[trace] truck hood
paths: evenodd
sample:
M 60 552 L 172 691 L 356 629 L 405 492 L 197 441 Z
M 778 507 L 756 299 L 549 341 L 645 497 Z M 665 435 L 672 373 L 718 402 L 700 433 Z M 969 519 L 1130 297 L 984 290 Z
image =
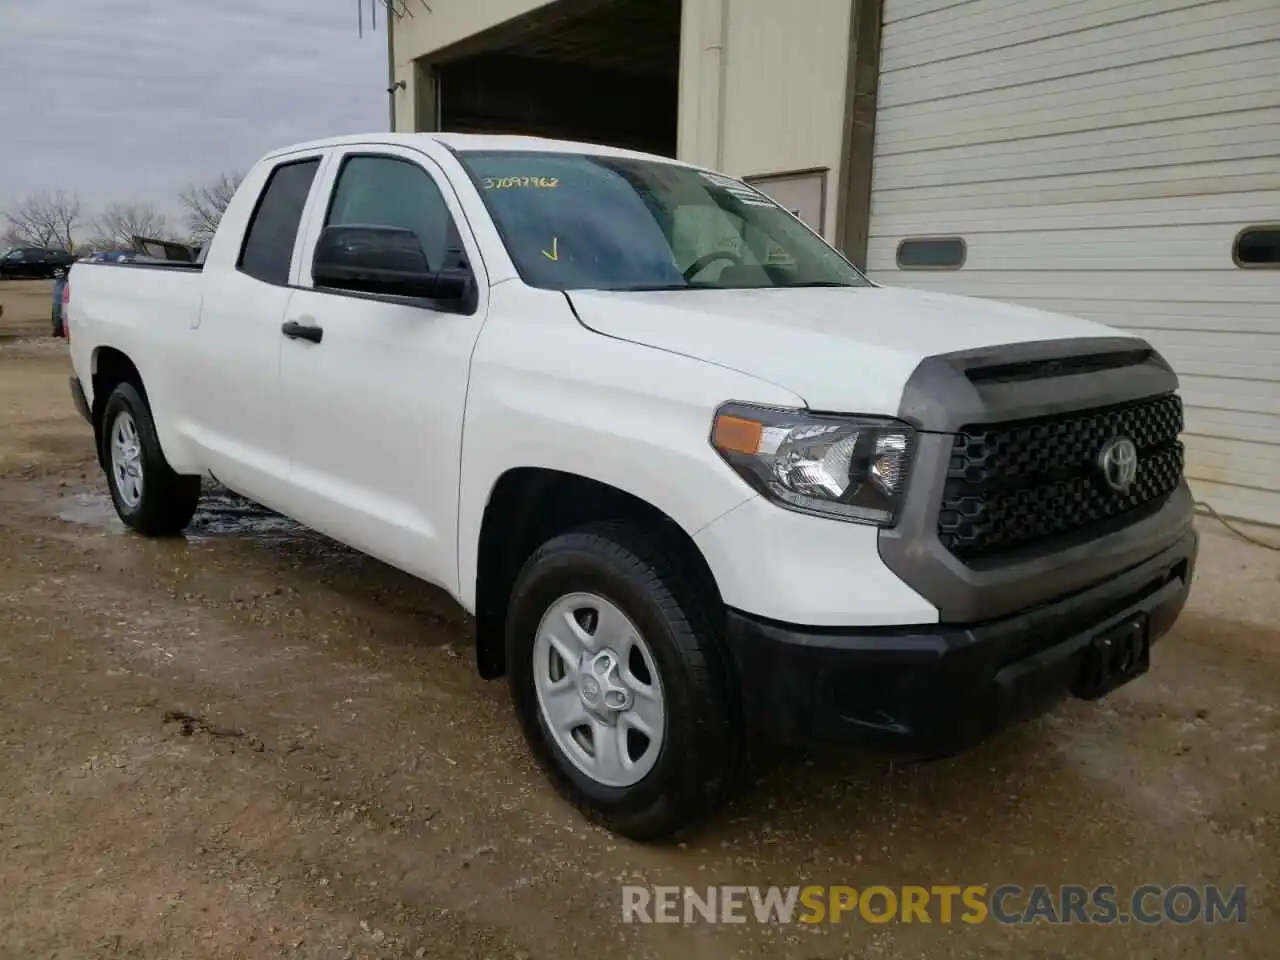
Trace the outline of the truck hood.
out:
M 598 333 L 714 363 L 778 385 L 800 396 L 814 410 L 896 415 L 906 381 L 922 358 L 959 351 L 1032 341 L 1117 336 L 1117 331 L 1090 321 L 988 300 L 897 288 L 867 287 L 652 291 L 639 292 L 573 291 L 569 295 L 582 323 Z

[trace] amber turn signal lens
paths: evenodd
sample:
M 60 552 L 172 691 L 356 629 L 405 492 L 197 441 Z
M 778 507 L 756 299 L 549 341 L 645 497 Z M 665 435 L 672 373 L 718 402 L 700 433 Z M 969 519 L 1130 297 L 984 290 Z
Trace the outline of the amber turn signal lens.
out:
M 752 455 L 759 452 L 763 429 L 761 422 L 729 415 L 721 414 L 716 417 L 712 438 L 714 446 L 722 451 Z

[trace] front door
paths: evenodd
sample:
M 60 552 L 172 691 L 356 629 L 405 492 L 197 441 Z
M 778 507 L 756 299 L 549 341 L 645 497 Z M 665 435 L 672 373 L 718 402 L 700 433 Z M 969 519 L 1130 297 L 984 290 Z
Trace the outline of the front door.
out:
M 286 321 L 317 330 L 311 340 L 295 335 L 284 341 L 281 368 L 285 440 L 298 520 L 453 592 L 457 585 L 457 514 L 461 440 L 470 356 L 485 315 L 488 291 L 481 263 L 451 185 L 428 155 L 412 149 L 350 147 L 330 165 L 331 196 L 323 222 L 312 223 L 303 248 L 303 273 L 286 309 Z M 315 288 L 311 274 L 311 252 L 324 225 L 358 225 L 408 228 L 416 234 L 431 269 L 470 263 L 480 291 L 478 308 L 471 315 L 434 309 L 427 302 Z

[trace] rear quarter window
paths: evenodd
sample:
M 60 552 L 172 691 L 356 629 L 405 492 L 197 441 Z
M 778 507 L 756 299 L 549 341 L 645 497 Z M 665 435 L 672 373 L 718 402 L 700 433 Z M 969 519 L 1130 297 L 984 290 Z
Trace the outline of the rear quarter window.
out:
M 282 164 L 274 169 L 263 189 L 249 224 L 237 264 L 239 270 L 264 282 L 282 285 L 288 282 L 293 252 L 302 215 L 319 162 L 317 158 Z

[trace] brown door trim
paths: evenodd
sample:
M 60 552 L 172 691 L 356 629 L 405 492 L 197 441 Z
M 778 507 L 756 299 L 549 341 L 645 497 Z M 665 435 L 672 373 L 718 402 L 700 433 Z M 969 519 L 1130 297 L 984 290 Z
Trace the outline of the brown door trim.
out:
M 865 269 L 867 258 L 876 115 L 879 77 L 883 0 L 851 0 L 849 53 L 847 69 L 841 160 L 838 176 L 835 236 L 836 245 L 860 267 Z

